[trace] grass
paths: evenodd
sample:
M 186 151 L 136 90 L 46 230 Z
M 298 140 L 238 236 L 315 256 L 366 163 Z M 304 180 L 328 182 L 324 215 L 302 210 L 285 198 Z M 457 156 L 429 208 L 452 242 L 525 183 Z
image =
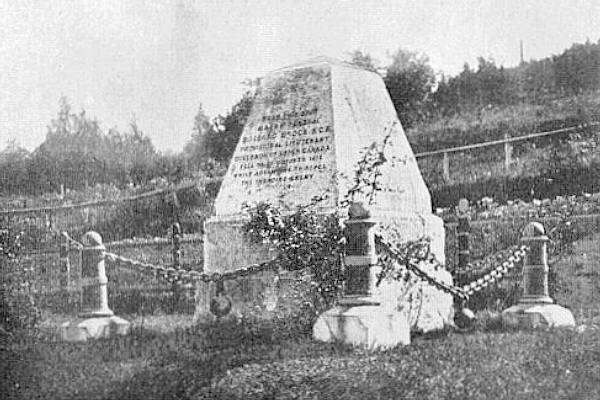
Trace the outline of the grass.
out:
M 547 101 L 543 104 L 523 104 L 499 107 L 490 107 L 424 122 L 406 131 L 414 152 L 428 151 L 499 139 L 507 133 L 512 137 L 538 132 L 558 129 L 592 121 L 597 121 L 600 117 L 598 110 L 600 103 L 597 92 L 591 92 L 575 96 L 565 97 Z
M 119 267 L 106 263 L 106 273 L 108 278 L 109 306 L 119 315 L 124 314 L 136 317 L 143 315 L 157 315 L 169 313 L 193 314 L 194 310 L 193 291 L 182 291 L 180 296 L 176 298 L 171 284 L 145 271 L 141 273 L 137 270 L 132 270 L 123 266 Z M 72 311 L 78 294 L 74 289 L 69 295 L 61 290 L 59 273 L 60 269 L 59 253 L 50 254 L 28 255 L 21 256 L 20 262 L 26 264 L 31 270 L 32 289 L 38 304 L 43 305 L 43 309 L 53 314 L 63 314 Z M 110 250 L 122 256 L 136 260 L 161 265 L 172 265 L 171 245 L 154 245 Z M 198 268 L 202 263 L 202 248 L 201 243 L 187 243 L 182 246 L 183 254 L 182 258 L 183 268 L 188 269 Z M 73 250 L 70 254 L 71 277 L 72 282 L 76 282 L 81 274 L 81 253 Z
M 445 117 L 423 123 L 407 130 L 407 136 L 413 150 L 417 153 L 501 139 L 506 135 L 516 137 L 531 133 L 548 131 L 600 121 L 598 93 L 593 92 L 549 101 L 542 104 L 524 104 L 501 107 L 490 107 L 449 117 Z M 556 180 L 561 176 L 546 176 L 548 170 L 553 170 L 556 164 L 555 158 L 550 155 L 557 145 L 569 138 L 568 134 L 512 143 L 512 162 L 507 170 L 504 165 L 504 147 L 501 145 L 449 154 L 449 172 L 451 183 L 443 177 L 442 154 L 418 159 L 419 167 L 428 186 L 433 192 L 444 192 L 459 184 L 479 185 L 483 187 L 476 191 L 457 188 L 453 189 L 480 197 L 492 195 L 493 190 L 486 190 L 485 186 L 497 186 L 504 178 L 513 181 L 530 177 L 541 181 L 545 178 Z M 508 187 L 502 190 L 503 197 L 510 199 L 522 198 L 531 188 L 524 192 Z M 435 206 L 444 206 L 443 196 L 433 196 Z M 564 184 L 570 194 L 579 193 L 579 188 Z M 589 142 L 589 138 L 575 139 L 574 135 L 571 139 L 578 144 Z M 562 157 L 574 158 L 563 149 L 558 148 Z M 578 167 L 575 159 L 570 162 L 572 167 Z
M 190 327 L 185 316 L 165 316 L 134 319 L 135 328 L 129 336 L 81 344 L 59 343 L 43 331 L 25 333 L 3 341 L 0 346 L 0 362 L 3 373 L 1 390 L 5 398 L 85 399 L 271 399 L 275 398 L 322 399 L 404 398 L 425 399 L 600 399 L 600 273 L 598 269 L 600 233 L 575 242 L 574 251 L 553 264 L 560 278 L 554 298 L 574 312 L 578 325 L 577 330 L 540 331 L 508 331 L 483 314 L 476 330 L 468 334 L 448 332 L 433 337 L 415 336 L 411 345 L 373 354 L 343 345 L 315 343 L 310 336 L 310 320 L 283 318 L 273 321 L 222 321 L 216 324 Z
M 6 374 L 4 393 L 16 398 L 113 399 L 213 398 L 218 399 L 327 398 L 361 399 L 365 398 L 468 399 L 488 398 L 527 399 L 599 398 L 600 351 L 597 347 L 600 332 L 591 330 L 581 333 L 565 331 L 519 332 L 478 332 L 471 334 L 451 334 L 433 339 L 416 338 L 411 346 L 373 354 L 346 346 L 315 343 L 306 334 L 292 338 L 278 335 L 268 328 L 260 330 L 225 323 L 217 326 L 175 331 L 169 334 L 161 334 L 139 329 L 130 336 L 80 345 L 38 341 L 13 345 L 2 351 Z

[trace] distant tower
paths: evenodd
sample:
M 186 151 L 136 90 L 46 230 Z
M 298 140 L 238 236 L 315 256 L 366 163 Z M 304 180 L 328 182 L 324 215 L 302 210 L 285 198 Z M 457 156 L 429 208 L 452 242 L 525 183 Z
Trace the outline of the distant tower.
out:
M 524 62 L 524 58 L 523 45 L 523 40 L 520 40 L 520 64 L 521 66 Z
M 523 40 L 520 40 L 520 62 L 519 67 L 521 67 L 517 69 L 518 73 L 519 98 L 522 103 L 525 101 L 525 96 L 526 98 L 524 87 L 524 78 L 525 80 L 524 73 L 525 75 L 524 61 Z

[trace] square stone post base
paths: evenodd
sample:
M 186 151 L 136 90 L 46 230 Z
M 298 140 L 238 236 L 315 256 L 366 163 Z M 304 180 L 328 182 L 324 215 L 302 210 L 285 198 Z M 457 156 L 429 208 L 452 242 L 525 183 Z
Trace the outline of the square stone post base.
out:
M 59 329 L 59 336 L 62 341 L 73 342 L 84 342 L 91 339 L 109 338 L 118 335 L 125 335 L 129 333 L 131 324 L 124 319 L 116 316 L 103 316 L 105 317 L 81 318 L 67 322 L 61 325 Z
M 406 315 L 402 313 L 375 305 L 345 306 L 340 304 L 320 315 L 313 327 L 313 338 L 318 341 L 331 342 L 338 341 L 356 346 L 362 346 L 372 349 L 384 349 L 394 347 L 398 345 L 410 345 L 410 327 Z
M 540 303 L 520 303 L 503 311 L 502 318 L 504 325 L 515 328 L 528 329 L 545 328 L 543 327 L 554 328 L 570 328 L 575 326 L 575 320 L 570 310 L 556 304 Z

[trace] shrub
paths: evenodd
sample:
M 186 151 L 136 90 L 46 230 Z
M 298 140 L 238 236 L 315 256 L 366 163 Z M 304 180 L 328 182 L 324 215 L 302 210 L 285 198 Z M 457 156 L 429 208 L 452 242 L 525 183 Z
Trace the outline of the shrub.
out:
M 334 298 L 341 292 L 343 279 L 342 268 L 340 257 L 343 251 L 344 237 L 337 215 L 333 214 L 319 214 L 309 206 L 299 207 L 291 214 L 284 215 L 276 208 L 270 204 L 262 202 L 252 207 L 246 207 L 246 211 L 250 217 L 244 229 L 253 241 L 267 245 L 279 255 L 278 260 L 279 264 L 283 269 L 291 271 L 308 270 L 313 278 L 308 302 L 312 305 L 314 314 L 332 306 Z
M 15 234 L 7 229 L 0 229 L 0 274 L 2 274 L 2 282 L 0 286 L 0 320 L 2 330 L 9 332 L 19 329 L 26 329 L 35 327 L 41 314 L 35 303 L 34 298 L 31 292 L 30 271 L 25 263 L 19 262 L 18 257 L 21 246 L 21 238 L 22 234 Z

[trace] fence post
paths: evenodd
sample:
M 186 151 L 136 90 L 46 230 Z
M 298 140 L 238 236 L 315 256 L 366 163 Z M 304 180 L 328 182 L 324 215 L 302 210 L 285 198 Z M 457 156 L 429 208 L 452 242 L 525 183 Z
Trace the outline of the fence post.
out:
M 173 264 L 174 268 L 179 269 L 181 268 L 181 229 L 180 224 L 176 222 L 172 226 L 172 254 Z M 182 296 L 182 283 L 177 281 L 178 280 L 173 280 L 171 287 L 173 295 L 173 301 L 174 305 L 178 304 L 181 300 Z
M 99 234 L 95 232 L 88 232 L 83 236 L 82 241 L 84 246 L 82 252 L 82 296 L 80 317 L 94 317 L 113 316 L 114 314 L 108 306 L 107 284 L 108 280 L 105 271 L 105 266 L 104 253 L 106 249 Z
M 548 285 L 548 274 L 549 270 L 547 250 L 547 245 L 550 240 L 546 235 L 543 225 L 538 222 L 531 222 L 526 226 L 521 240 L 529 249 L 523 265 L 523 294 L 518 303 L 504 311 L 501 316 L 505 325 L 527 328 L 548 327 L 575 327 L 575 322 L 572 314 L 568 309 L 554 303 L 549 294 Z
M 443 156 L 443 178 L 446 183 L 450 183 L 451 181 L 450 173 L 449 158 L 449 153 L 444 151 Z
M 461 198 L 459 202 L 457 211 L 458 217 L 457 235 L 458 247 L 458 272 L 457 276 L 460 284 L 462 284 L 462 273 L 464 269 L 470 262 L 470 240 L 471 232 L 469 207 L 469 203 L 467 199 Z
M 60 260 L 60 275 L 59 282 L 61 290 L 68 291 L 71 287 L 71 269 L 69 255 L 69 238 L 67 232 L 61 232 L 61 240 L 59 252 Z
M 505 156 L 504 161 L 504 166 L 505 172 L 509 172 L 511 161 L 512 163 L 512 143 L 507 141 L 505 141 L 504 144 L 504 152 Z M 509 139 L 509 136 L 507 132 L 505 132 L 504 137 L 505 140 Z
M 173 264 L 175 268 L 179 269 L 181 266 L 181 229 L 180 224 L 176 222 L 172 227 L 172 252 Z
M 44 214 L 45 218 L 45 228 L 49 230 L 53 229 L 52 228 L 52 216 L 51 212 L 48 212 Z

